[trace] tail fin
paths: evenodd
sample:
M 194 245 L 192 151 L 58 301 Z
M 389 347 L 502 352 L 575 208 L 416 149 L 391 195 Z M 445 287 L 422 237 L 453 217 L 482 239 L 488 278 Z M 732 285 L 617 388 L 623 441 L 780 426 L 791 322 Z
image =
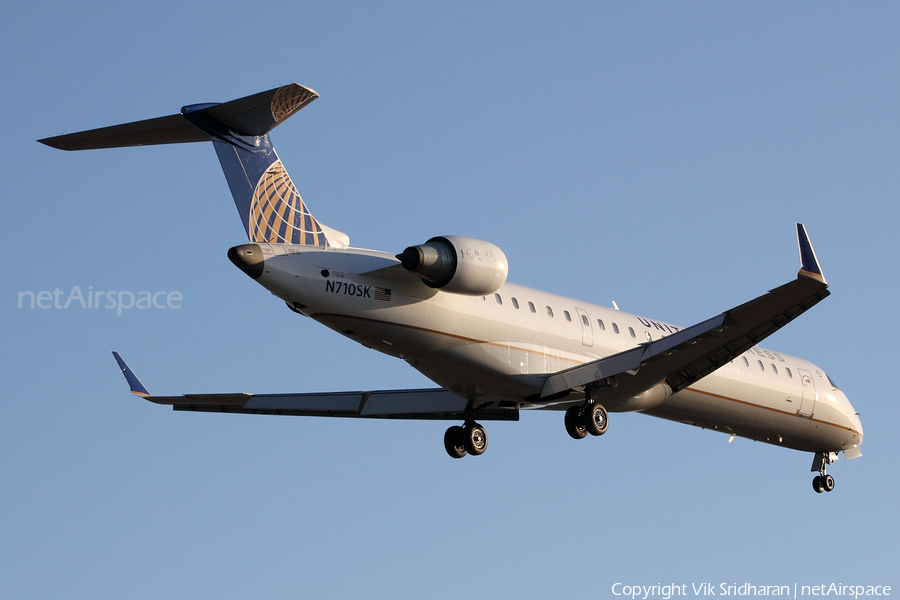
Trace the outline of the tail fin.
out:
M 212 140 L 249 239 L 253 242 L 296 244 L 300 245 L 346 247 L 349 243 L 348 236 L 320 224 L 309 211 L 272 146 L 268 133 L 278 125 L 318 97 L 315 91 L 295 83 L 221 104 L 196 104 L 183 107 L 180 114 L 43 139 L 41 143 L 61 150 L 79 150 L 205 141 Z

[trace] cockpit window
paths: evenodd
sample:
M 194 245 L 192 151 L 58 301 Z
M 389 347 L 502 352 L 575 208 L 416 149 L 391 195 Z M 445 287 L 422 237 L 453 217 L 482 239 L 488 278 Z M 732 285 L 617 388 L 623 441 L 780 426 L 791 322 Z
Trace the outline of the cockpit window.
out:
M 829 382 L 834 389 L 838 390 L 840 389 L 834 382 L 828 374 L 826 372 L 826 376 Z

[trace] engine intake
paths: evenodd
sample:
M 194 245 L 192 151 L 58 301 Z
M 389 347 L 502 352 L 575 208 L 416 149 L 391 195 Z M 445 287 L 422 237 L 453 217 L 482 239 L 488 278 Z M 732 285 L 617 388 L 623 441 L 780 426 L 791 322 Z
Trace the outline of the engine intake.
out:
M 506 280 L 508 273 L 508 266 L 505 253 L 493 244 L 480 240 L 457 236 L 441 236 L 431 238 L 424 244 L 406 248 L 403 253 L 396 255 L 405 269 L 418 275 L 427 286 L 451 293 L 479 296 L 492 293 L 499 289 Z

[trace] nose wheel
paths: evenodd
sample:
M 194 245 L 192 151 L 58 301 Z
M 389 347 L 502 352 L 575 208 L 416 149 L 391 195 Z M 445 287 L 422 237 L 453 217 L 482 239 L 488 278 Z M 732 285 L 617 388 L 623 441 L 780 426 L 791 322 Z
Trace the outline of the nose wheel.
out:
M 818 493 L 833 491 L 835 485 L 834 478 L 830 475 L 819 475 L 813 478 L 813 489 Z
M 815 454 L 811 471 L 819 470 L 819 474 L 813 478 L 812 483 L 813 488 L 817 493 L 828 492 L 832 491 L 835 486 L 835 481 L 833 477 L 826 472 L 827 465 L 835 461 L 837 457 L 837 453 L 830 453 L 820 452 Z

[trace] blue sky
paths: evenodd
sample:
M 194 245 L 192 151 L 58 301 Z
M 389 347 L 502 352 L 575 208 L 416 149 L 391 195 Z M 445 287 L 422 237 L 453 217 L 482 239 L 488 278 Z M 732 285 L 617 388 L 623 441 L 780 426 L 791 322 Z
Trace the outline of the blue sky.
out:
M 898 413 L 893 387 L 900 137 L 900 8 L 890 3 L 452 3 L 160 3 L 138 7 L 125 3 L 19 3 L 6 7 L 0 28 L 4 198 L 0 368 L 0 594 L 7 598 L 358 598 L 610 596 L 613 583 L 897 584 L 899 479 L 891 472 Z M 792 223 L 806 223 L 833 295 L 764 345 L 809 359 L 828 371 L 860 412 L 866 435 L 862 459 L 832 465 L 838 488 L 825 496 L 811 490 L 811 456 L 632 414 L 614 415 L 605 437 L 576 444 L 564 432 L 561 413 L 525 413 L 520 422 L 489 424 L 490 449 L 478 460 L 451 461 L 440 443 L 446 424 L 178 413 L 133 398 L 108 351 L 119 350 L 152 393 L 324 391 L 428 386 L 428 381 L 401 362 L 377 354 L 296 315 L 229 263 L 225 251 L 246 239 L 213 151 L 208 143 L 66 154 L 35 143 L 37 138 L 178 112 L 183 104 L 229 100 L 293 81 L 312 87 L 322 96 L 271 136 L 313 214 L 360 246 L 398 251 L 436 235 L 455 234 L 491 240 L 510 258 L 510 280 L 684 325 L 700 321 L 791 279 L 799 266 Z M 18 293 L 73 289 L 180 292 L 182 308 L 158 310 L 19 309 Z

